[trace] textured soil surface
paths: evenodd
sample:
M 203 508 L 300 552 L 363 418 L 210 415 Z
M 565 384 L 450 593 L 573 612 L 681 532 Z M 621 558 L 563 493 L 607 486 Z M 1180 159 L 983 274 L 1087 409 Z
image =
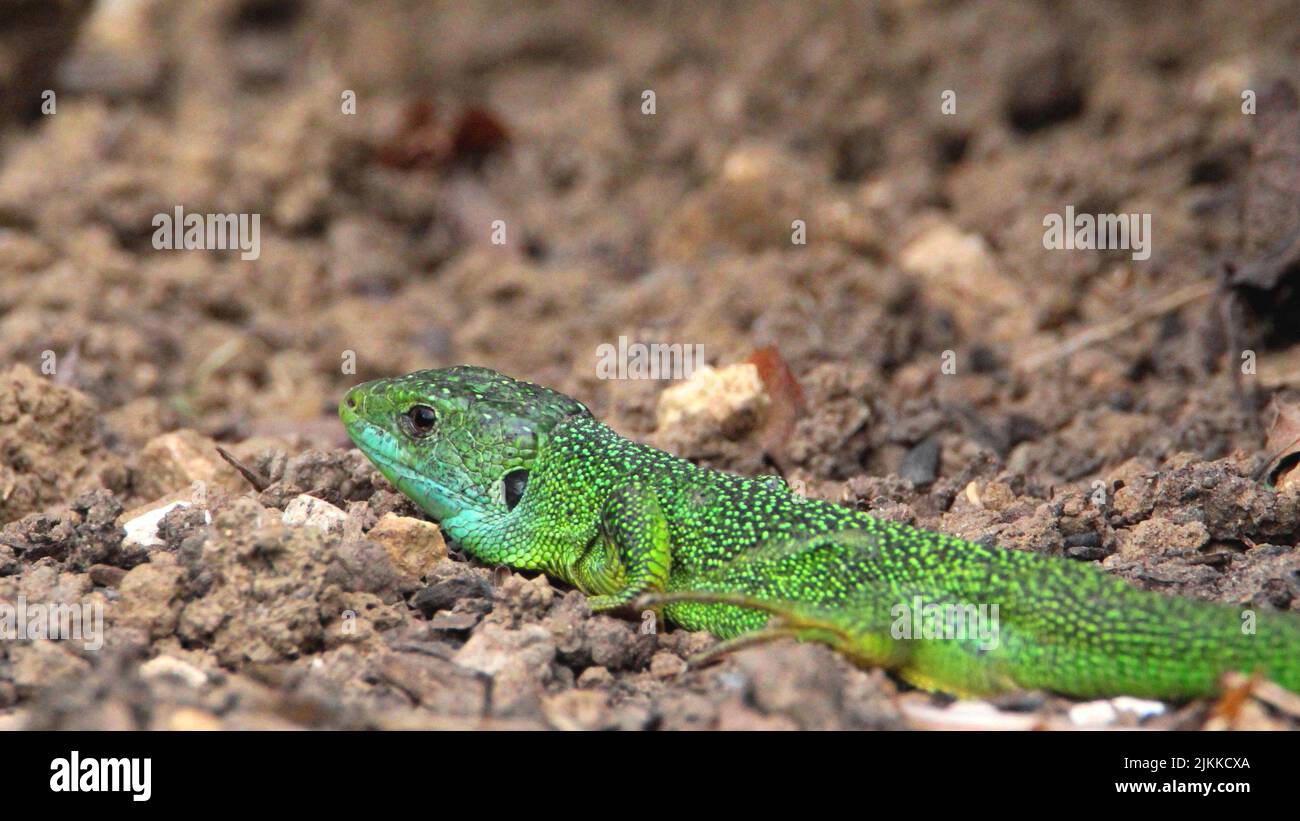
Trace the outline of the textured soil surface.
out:
M 779 472 L 802 493 L 975 540 L 1094 563 L 1149 590 L 1300 613 L 1300 483 L 1290 477 L 1300 433 L 1300 316 L 1295 295 L 1300 179 L 1300 105 L 1284 78 L 1299 76 L 1298 3 L 952 3 L 655 5 L 217 0 L 213 2 L 32 0 L 0 9 L 0 411 L 0 600 L 102 606 L 105 643 L 0 640 L 0 728 L 809 728 L 1297 726 L 1296 704 L 1265 688 L 1221 704 L 1088 704 L 1037 692 L 972 704 L 913 690 L 882 671 L 856 669 L 824 648 L 778 642 L 696 669 L 684 661 L 714 640 L 590 612 L 576 590 L 466 559 L 346 441 L 333 409 L 350 384 L 425 367 L 476 363 L 569 392 L 621 432 L 709 466 L 750 474 Z M 597 347 L 620 339 L 698 345 L 721 374 L 754 356 L 764 380 L 750 405 L 666 415 L 666 381 L 598 379 Z M 260 253 L 155 250 L 153 217 L 180 206 L 193 213 L 260 213 Z M 1074 210 L 1152 215 L 1152 252 L 1045 249 L 1043 217 Z M 173 503 L 145 538 L 125 528 Z M 56 91 L 56 109 L 43 114 L 41 90 Z

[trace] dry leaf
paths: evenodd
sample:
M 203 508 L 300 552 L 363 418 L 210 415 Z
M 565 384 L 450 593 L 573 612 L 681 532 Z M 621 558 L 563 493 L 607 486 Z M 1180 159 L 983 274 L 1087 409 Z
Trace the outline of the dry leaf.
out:
M 1275 395 L 1270 406 L 1274 416 L 1270 426 L 1265 446 L 1268 460 L 1262 474 L 1265 484 L 1281 491 L 1300 482 L 1300 434 L 1300 405 L 1281 402 Z
M 745 361 L 755 366 L 770 402 L 759 437 L 762 446 L 766 452 L 776 457 L 783 453 L 786 443 L 793 432 L 796 423 L 806 410 L 806 399 L 801 387 L 788 365 L 774 346 L 767 346 L 754 351 Z

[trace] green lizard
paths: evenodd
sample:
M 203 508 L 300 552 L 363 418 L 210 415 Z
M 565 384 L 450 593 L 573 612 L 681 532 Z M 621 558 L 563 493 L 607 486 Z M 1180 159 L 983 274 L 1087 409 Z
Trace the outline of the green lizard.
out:
M 557 392 L 477 367 L 454 367 L 365 383 L 350 390 L 339 407 L 349 436 L 395 486 L 412 499 L 471 555 L 487 563 L 545 572 L 584 591 L 594 611 L 652 606 L 678 626 L 709 631 L 724 640 L 723 647 L 781 636 L 824 642 L 862 664 L 888 667 L 918 686 L 969 695 L 1038 688 L 1079 696 L 1133 695 L 1182 699 L 1216 692 L 1226 671 L 1259 672 L 1300 693 L 1300 619 L 1286 613 L 1247 613 L 1234 608 L 1142 591 L 1087 564 L 987 546 L 878 519 L 842 506 L 797 496 L 780 482 L 712 471 L 620 436 L 594 418 L 582 403 Z

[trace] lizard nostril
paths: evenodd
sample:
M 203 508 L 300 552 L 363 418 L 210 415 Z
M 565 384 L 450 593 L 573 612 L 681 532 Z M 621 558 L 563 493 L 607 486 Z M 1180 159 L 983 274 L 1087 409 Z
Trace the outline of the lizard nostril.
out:
M 348 408 L 355 411 L 357 405 L 355 396 L 350 393 L 345 397 L 345 402 Z

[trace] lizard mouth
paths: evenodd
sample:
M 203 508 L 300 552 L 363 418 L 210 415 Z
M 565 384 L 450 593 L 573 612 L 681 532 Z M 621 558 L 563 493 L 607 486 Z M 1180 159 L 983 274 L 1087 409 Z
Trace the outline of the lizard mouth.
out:
M 397 489 L 411 498 L 424 510 L 437 521 L 452 517 L 458 512 L 459 505 L 452 503 L 456 496 L 451 489 L 404 463 L 393 455 L 394 444 L 392 436 L 382 428 L 352 414 L 341 412 L 347 433 L 350 439 Z

